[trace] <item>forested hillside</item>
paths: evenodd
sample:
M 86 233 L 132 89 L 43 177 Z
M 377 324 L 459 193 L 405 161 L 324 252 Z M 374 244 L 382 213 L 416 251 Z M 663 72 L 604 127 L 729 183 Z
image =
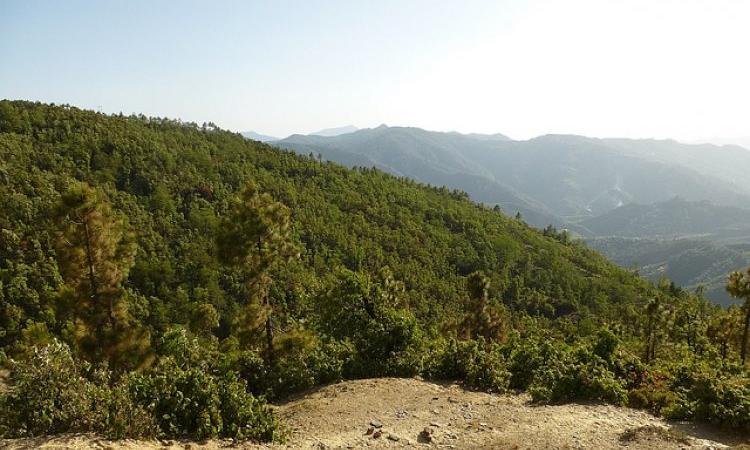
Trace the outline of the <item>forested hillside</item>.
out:
M 750 260 L 732 246 L 750 243 L 749 217 L 750 189 L 742 175 L 750 169 L 750 152 L 734 146 L 689 145 L 667 140 L 598 139 L 569 135 L 547 135 L 525 141 L 514 141 L 504 137 L 435 132 L 414 128 L 381 126 L 334 137 L 292 135 L 277 144 L 304 154 L 313 154 L 349 166 L 378 167 L 387 172 L 466 191 L 472 200 L 498 206 L 510 216 L 519 212 L 527 223 L 541 229 L 551 224 L 587 239 L 609 258 L 627 268 L 638 267 L 641 273 L 657 280 L 664 274 L 692 288 L 704 285 L 709 299 L 726 305 L 730 301 L 723 287 L 727 270 L 738 270 Z M 682 247 L 705 248 L 705 242 L 695 242 L 696 238 L 709 241 L 713 250 L 705 253 L 683 251 Z M 622 237 L 637 238 L 640 245 L 628 246 Z M 668 241 L 674 238 L 682 239 L 677 247 Z M 664 257 L 656 262 L 653 257 L 657 253 Z
M 750 167 L 750 154 L 739 147 L 697 146 L 668 141 L 616 139 L 599 139 L 573 135 L 546 135 L 523 141 L 429 131 L 416 128 L 382 126 L 333 137 L 294 135 L 277 142 L 281 146 L 305 154 L 321 154 L 324 158 L 350 165 L 377 165 L 385 170 L 426 182 L 451 186 L 467 191 L 474 200 L 499 205 L 510 214 L 527 210 L 546 214 L 546 223 L 532 223 L 542 228 L 548 224 L 571 226 L 580 220 L 604 214 L 624 204 L 666 201 L 676 196 L 692 201 L 706 200 L 718 205 L 744 206 L 750 203 L 750 187 L 743 176 Z M 478 189 L 477 184 L 491 185 L 493 189 Z
M 716 241 L 750 240 L 750 209 L 714 205 L 708 202 L 692 202 L 676 197 L 665 202 L 650 204 L 628 204 L 602 215 L 588 219 L 579 224 L 599 236 L 643 237 L 647 236 L 654 237 L 701 236 Z
M 674 417 L 702 419 L 750 430 L 750 386 L 740 361 L 743 314 L 738 309 L 722 310 L 668 282 L 656 287 L 551 227 L 541 232 L 502 212 L 470 202 L 466 193 L 422 184 L 371 169 L 353 170 L 248 140 L 207 123 L 201 126 L 166 119 L 104 115 L 67 106 L 1 101 L 0 114 L 0 364 L 10 367 L 13 390 L 0 396 L 0 435 L 30 435 L 68 431 L 95 431 L 109 435 L 224 436 L 245 439 L 283 439 L 283 433 L 264 401 L 336 379 L 392 375 L 462 380 L 468 387 L 489 390 L 528 389 L 537 401 L 594 399 L 646 408 Z
M 638 267 L 641 275 L 657 281 L 664 276 L 687 288 L 693 289 L 704 288 L 706 297 L 720 304 L 728 305 L 733 302 L 725 288 L 727 273 L 750 265 L 749 243 L 750 239 L 750 210 L 731 207 L 716 206 L 708 202 L 691 202 L 677 197 L 666 202 L 645 205 L 631 204 L 623 206 L 600 216 L 583 221 L 580 225 L 599 237 L 587 239 L 588 244 L 624 267 Z
M 725 306 L 733 304 L 735 300 L 726 291 L 726 274 L 739 268 L 750 266 L 750 252 L 747 247 L 726 245 L 701 238 L 649 239 L 621 237 L 606 237 L 587 240 L 588 245 L 608 256 L 615 262 L 624 267 L 637 267 L 640 275 L 656 282 L 666 277 L 688 290 L 702 290 L 705 297 L 711 301 Z
M 351 167 L 376 167 L 386 172 L 440 186 L 444 185 L 467 192 L 473 200 L 499 206 L 508 214 L 521 213 L 530 224 L 540 228 L 550 224 L 560 227 L 565 222 L 539 202 L 521 194 L 510 185 L 510 180 L 494 177 L 492 165 L 484 166 L 472 158 L 472 151 L 492 151 L 512 141 L 501 135 L 463 135 L 456 133 L 441 133 L 406 127 L 388 127 L 384 125 L 373 129 L 365 129 L 337 136 L 293 135 L 275 143 L 280 146 L 304 154 L 321 155 L 322 159 L 336 162 Z

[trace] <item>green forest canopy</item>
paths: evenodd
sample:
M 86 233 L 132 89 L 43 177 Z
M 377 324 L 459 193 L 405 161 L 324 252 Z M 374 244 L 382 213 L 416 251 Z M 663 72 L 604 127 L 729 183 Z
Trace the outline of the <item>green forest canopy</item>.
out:
M 71 107 L 2 100 L 0 114 L 0 349 L 15 361 L 32 361 L 42 346 L 59 341 L 72 348 L 73 359 L 104 364 L 112 371 L 111 393 L 121 384 L 146 418 L 155 416 L 154 433 L 275 439 L 273 422 L 251 421 L 270 413 L 253 403 L 246 415 L 257 433 L 241 433 L 219 409 L 207 419 L 156 416 L 154 406 L 133 392 L 166 398 L 172 387 L 156 382 L 166 378 L 193 380 L 198 387 L 196 368 L 240 382 L 251 394 L 275 397 L 322 382 L 348 377 L 421 374 L 432 377 L 462 379 L 469 386 L 485 389 L 529 388 L 539 400 L 599 399 L 645 407 L 677 417 L 700 418 L 750 430 L 750 390 L 745 369 L 739 367 L 741 313 L 738 309 L 724 310 L 667 282 L 656 287 L 551 227 L 541 232 L 495 209 L 471 202 L 465 193 L 398 178 L 370 168 L 349 169 L 254 142 L 215 127 L 141 116 L 104 115 Z M 81 231 L 96 229 L 105 276 L 94 283 L 103 287 L 95 295 L 85 277 Z M 31 419 L 18 417 L 1 432 L 12 435 L 66 430 L 75 422 L 33 428 Z M 231 383 L 216 383 L 216 398 L 248 404 Z M 250 246 L 230 257 L 232 239 L 242 246 L 243 233 L 258 233 L 258 255 Z M 722 414 L 702 405 L 718 402 L 729 385 L 735 400 Z M 693 398 L 703 381 L 715 387 L 715 398 Z M 254 217 L 269 217 L 253 225 L 231 227 Z M 92 349 L 85 338 L 99 340 L 104 346 Z M 271 261 L 285 247 L 283 264 Z M 677 375 L 691 373 L 690 383 Z M 125 426 L 117 433 L 131 435 Z

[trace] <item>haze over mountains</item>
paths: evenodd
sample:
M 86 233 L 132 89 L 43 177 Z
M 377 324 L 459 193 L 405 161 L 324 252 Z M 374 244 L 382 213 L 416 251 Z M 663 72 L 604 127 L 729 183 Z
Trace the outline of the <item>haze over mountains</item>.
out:
M 358 131 L 357 127 L 350 125 L 346 126 L 322 129 L 316 132 L 310 133 L 310 135 L 324 136 L 331 137 L 354 132 Z
M 263 142 L 274 141 L 279 139 L 272 136 L 262 134 L 252 131 L 241 132 L 242 136 L 248 139 Z
M 430 131 L 409 127 L 383 126 L 330 136 L 296 134 L 273 143 L 302 154 L 313 154 L 350 166 L 376 167 L 392 174 L 465 191 L 476 201 L 498 206 L 509 215 L 520 213 L 527 222 L 540 228 L 549 225 L 568 229 L 586 239 L 612 259 L 627 267 L 637 266 L 651 279 L 666 275 L 689 287 L 705 286 L 712 298 L 723 303 L 730 302 L 722 287 L 727 269 L 733 270 L 749 263 L 750 221 L 750 151 L 735 145 L 685 144 L 672 140 L 599 139 L 573 135 L 546 135 L 524 141 L 515 141 L 501 134 L 488 135 Z M 643 240 L 642 245 L 634 245 L 632 239 Z
M 750 151 L 750 136 L 741 136 L 743 137 L 725 138 L 709 138 L 696 141 L 691 143 L 710 143 L 716 145 L 734 145 L 739 146 Z

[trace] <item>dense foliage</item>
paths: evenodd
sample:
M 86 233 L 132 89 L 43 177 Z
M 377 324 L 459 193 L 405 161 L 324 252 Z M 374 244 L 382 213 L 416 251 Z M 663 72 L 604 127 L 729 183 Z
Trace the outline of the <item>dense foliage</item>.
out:
M 748 373 L 739 363 L 744 315 L 739 308 L 724 310 L 667 282 L 655 286 L 550 227 L 542 233 L 496 210 L 470 202 L 464 193 L 396 178 L 373 169 L 348 169 L 247 140 L 208 124 L 200 126 L 163 119 L 103 115 L 70 107 L 0 101 L 0 346 L 11 371 L 11 390 L 0 397 L 0 433 L 11 436 L 86 430 L 117 436 L 144 435 L 281 439 L 284 433 L 265 403 L 318 384 L 356 377 L 421 375 L 432 378 L 461 380 L 470 388 L 491 390 L 528 389 L 537 401 L 593 400 L 632 404 L 676 417 L 699 418 L 747 430 Z M 36 383 L 46 383 L 46 393 L 32 392 Z

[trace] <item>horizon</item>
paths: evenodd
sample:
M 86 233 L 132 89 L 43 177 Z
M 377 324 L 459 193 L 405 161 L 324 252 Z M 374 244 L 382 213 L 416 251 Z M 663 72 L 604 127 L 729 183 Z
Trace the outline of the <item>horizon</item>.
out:
M 418 129 L 430 133 L 458 134 L 463 136 L 480 135 L 486 136 L 497 135 L 502 135 L 513 141 L 528 141 L 547 136 L 569 136 L 603 140 L 614 139 L 623 139 L 641 141 L 671 141 L 686 145 L 711 145 L 719 147 L 734 146 L 750 151 L 750 137 L 724 138 L 720 137 L 705 139 L 698 139 L 691 141 L 684 141 L 669 137 L 658 138 L 653 137 L 603 136 L 597 136 L 569 133 L 545 133 L 521 139 L 514 137 L 502 132 L 489 132 L 485 133 L 470 131 L 466 132 L 453 130 L 433 130 L 411 125 L 390 125 L 384 123 L 375 126 L 361 127 L 350 124 L 338 126 L 328 127 L 308 132 L 296 132 L 283 136 L 275 136 L 256 130 L 236 130 L 220 127 L 226 131 L 242 134 L 253 134 L 273 138 L 264 142 L 274 143 L 296 135 L 307 136 L 333 137 L 365 130 L 370 130 L 383 127 L 388 128 L 405 128 Z M 127 116 L 144 114 L 139 112 L 125 113 L 121 111 L 117 112 L 109 112 L 67 103 L 42 102 L 40 103 L 62 106 L 70 106 L 85 110 L 114 116 L 120 114 Z M 200 124 L 196 122 L 187 120 L 177 117 L 154 115 L 147 115 L 147 117 L 175 120 Z M 353 126 L 354 130 L 329 135 L 319 134 L 323 132 L 340 129 Z M 35 101 L 24 99 L 0 98 L 0 101 Z M 210 123 L 210 120 L 202 123 Z
M 258 130 L 231 130 L 242 134 L 251 133 L 274 138 L 274 140 L 282 140 L 295 135 L 309 136 L 318 135 L 324 137 L 332 137 L 319 135 L 318 133 L 334 129 L 352 127 L 356 128 L 356 130 L 335 135 L 342 135 L 364 130 L 370 130 L 382 127 L 393 128 L 414 128 L 429 132 L 452 134 L 453 133 L 465 136 L 475 134 L 487 136 L 494 135 L 502 135 L 513 141 L 527 141 L 546 136 L 558 135 L 559 136 L 573 136 L 597 139 L 622 139 L 641 140 L 672 141 L 687 145 L 712 145 L 721 147 L 726 146 L 738 146 L 750 151 L 750 137 L 717 137 L 691 140 L 687 141 L 677 139 L 670 137 L 657 138 L 653 137 L 604 136 L 596 136 L 568 133 L 545 133 L 521 139 L 509 135 L 501 131 L 497 132 L 483 132 L 448 130 L 433 130 L 411 125 L 389 125 L 384 123 L 376 126 L 364 126 L 362 127 L 350 124 L 338 126 L 333 126 L 307 132 L 294 132 L 285 136 L 273 136 Z
M 0 21 L 5 39 L 0 40 L 0 54 L 7 68 L 0 72 L 0 98 L 64 103 L 109 113 L 139 113 L 200 123 L 209 121 L 236 132 L 252 131 L 278 137 L 308 133 L 349 123 L 362 128 L 385 122 L 444 132 L 503 134 L 520 141 L 547 134 L 569 134 L 601 138 L 672 139 L 687 143 L 703 142 L 747 144 L 750 134 L 742 113 L 750 103 L 750 91 L 744 87 L 750 73 L 742 44 L 750 39 L 750 3 L 728 0 L 713 2 L 599 2 L 588 0 L 565 2 L 475 1 L 460 5 L 449 2 L 385 2 L 381 4 L 320 2 L 267 4 L 226 1 L 208 6 L 199 2 L 150 4 L 142 0 L 125 4 L 104 4 L 83 0 L 67 3 L 7 1 L 0 5 Z

